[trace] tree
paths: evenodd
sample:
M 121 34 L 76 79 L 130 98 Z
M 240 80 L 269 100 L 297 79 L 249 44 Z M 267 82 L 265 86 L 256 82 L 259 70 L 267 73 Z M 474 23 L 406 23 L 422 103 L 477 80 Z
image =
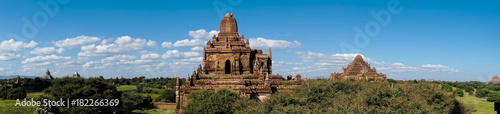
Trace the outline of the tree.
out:
M 451 86 L 447 84 L 442 84 L 442 85 L 441 89 L 447 92 L 453 92 L 453 90 L 452 86 Z
M 462 89 L 458 88 L 457 88 L 454 93 L 455 94 L 461 97 L 465 96 L 464 95 L 464 93 Z
M 161 95 L 156 99 L 157 101 L 166 102 L 175 102 L 175 96 L 176 98 L 175 92 L 176 91 L 170 88 L 167 89 L 161 93 Z
M 132 91 L 128 92 L 126 92 L 122 94 L 121 98 L 121 102 L 122 102 L 121 106 L 129 112 L 135 109 L 145 109 L 152 108 L 152 103 L 151 105 L 152 100 L 150 96 L 145 96 L 139 93 Z
M 66 78 L 60 78 L 54 80 L 53 86 L 46 89 L 44 93 L 49 95 L 56 99 L 62 98 L 65 99 L 69 98 L 70 100 L 75 99 L 91 99 L 95 100 L 100 99 L 106 99 L 110 100 L 115 99 L 119 99 L 121 94 L 121 93 L 116 90 L 116 87 L 109 82 L 105 82 L 103 79 L 97 78 L 88 78 L 90 79 L 65 77 Z M 94 112 L 111 113 L 111 106 L 106 106 L 108 107 L 103 106 L 85 107 L 80 106 L 78 107 L 69 107 L 71 108 L 63 107 L 55 107 L 51 110 L 55 113 L 77 113 Z
M 492 102 L 500 102 L 500 93 L 495 91 L 494 92 L 490 92 L 488 95 L 487 101 Z
M 489 92 L 490 91 L 486 88 L 483 88 L 477 91 L 475 96 L 481 98 L 488 96 Z
M 235 111 L 236 110 L 230 110 L 234 108 L 231 108 L 233 104 L 239 97 L 237 93 L 232 91 L 228 89 L 220 89 L 216 93 L 212 91 L 208 90 L 199 90 L 201 91 L 191 93 L 188 97 L 188 98 L 193 100 L 192 101 L 188 103 L 186 107 L 183 107 L 183 113 L 190 114 L 195 113 L 193 114 L 204 113 L 210 114 L 219 113 L 231 113 Z
M 26 98 L 27 92 L 26 94 L 26 90 L 22 87 L 16 87 L 18 88 L 13 88 L 8 90 L 6 97 L 8 99 L 21 99 Z
M 466 92 L 473 92 L 474 90 L 475 89 L 471 86 L 466 86 L 465 89 Z

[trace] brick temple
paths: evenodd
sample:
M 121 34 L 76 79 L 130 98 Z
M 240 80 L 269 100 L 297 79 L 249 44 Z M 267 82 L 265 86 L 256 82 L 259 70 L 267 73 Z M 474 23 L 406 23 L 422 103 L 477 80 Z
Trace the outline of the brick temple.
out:
M 290 74 L 286 79 L 282 76 L 278 74 L 272 74 L 272 52 L 270 47 L 268 53 L 270 54 L 265 54 L 259 49 L 251 49 L 250 44 L 248 39 L 245 40 L 243 35 L 239 35 L 236 21 L 232 13 L 227 13 L 220 23 L 220 31 L 217 36 L 213 36 L 212 41 L 208 40 L 203 51 L 203 63 L 199 65 L 197 69 L 194 69 L 190 76 L 188 73 L 185 85 L 180 85 L 180 79 L 176 76 L 177 80 L 176 93 L 176 112 L 181 112 L 180 108 L 185 105 L 190 100 L 186 99 L 190 92 L 205 89 L 214 91 L 221 88 L 228 88 L 236 91 L 241 95 L 246 95 L 253 99 L 264 99 L 271 94 L 283 90 L 295 90 L 296 86 L 301 84 L 301 75 L 296 75 L 294 79 Z
M 491 80 L 487 82 L 487 84 L 491 83 L 496 84 L 496 83 L 500 83 L 500 79 L 496 74 Z
M 340 73 L 336 72 L 330 74 L 330 80 L 350 79 L 360 80 L 363 79 L 367 80 L 371 79 L 376 80 L 386 80 L 386 75 L 381 73 L 377 73 L 377 72 L 375 68 L 372 69 L 368 63 L 364 61 L 361 55 L 357 55 L 354 60 L 354 61 L 349 64 L 348 65 L 345 69 L 343 66 Z

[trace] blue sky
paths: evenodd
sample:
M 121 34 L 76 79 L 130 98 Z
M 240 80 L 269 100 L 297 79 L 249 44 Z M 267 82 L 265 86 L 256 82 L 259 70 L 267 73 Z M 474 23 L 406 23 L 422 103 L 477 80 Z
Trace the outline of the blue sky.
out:
M 174 73 L 183 77 L 201 62 L 202 47 L 205 41 L 210 40 L 212 35 L 217 33 L 221 18 L 228 12 L 232 12 L 238 23 L 239 33 L 251 40 L 251 47 L 262 49 L 267 53 L 268 46 L 273 48 L 273 72 L 284 75 L 300 73 L 310 78 L 321 77 L 326 78 L 332 72 L 339 72 L 341 67 L 351 62 L 356 54 L 361 54 L 374 67 L 380 72 L 387 74 L 388 78 L 405 79 L 459 80 L 464 81 L 473 80 L 486 81 L 495 75 L 500 74 L 499 60 L 500 22 L 500 9 L 498 1 L 442 1 L 420 0 L 368 0 L 298 1 L 282 0 L 274 1 L 250 0 L 164 1 L 135 1 L 59 0 L 23 1 L 5 0 L 0 2 L 0 75 L 20 75 L 41 76 L 48 67 L 56 78 L 71 75 L 76 71 L 85 77 L 102 75 L 106 77 L 133 77 L 143 75 L 149 77 L 173 77 Z M 361 38 L 354 28 L 359 28 L 366 37 Z M 52 4 L 47 11 L 39 2 Z M 373 16 L 373 14 L 390 14 L 390 21 L 386 15 Z

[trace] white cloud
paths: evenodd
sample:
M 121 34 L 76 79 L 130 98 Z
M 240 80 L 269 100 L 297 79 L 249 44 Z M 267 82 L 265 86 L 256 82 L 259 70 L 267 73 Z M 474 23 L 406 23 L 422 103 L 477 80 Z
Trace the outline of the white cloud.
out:
M 191 51 L 203 51 L 203 47 L 195 46 L 197 47 L 193 47 L 192 46 Z
M 5 69 L 6 68 L 1 68 L 0 66 L 0 72 L 4 71 Z
M 163 57 L 161 58 L 166 59 L 178 59 L 187 58 L 199 56 L 201 55 L 197 52 L 181 52 L 177 50 L 169 50 L 161 56 Z
M 104 44 L 99 45 L 95 45 L 95 44 L 83 46 L 82 45 L 81 50 L 83 52 L 78 53 L 78 56 L 110 56 L 118 54 L 121 54 L 132 51 L 138 51 L 142 49 L 147 45 L 146 42 L 148 42 L 144 39 L 136 38 L 132 38 L 129 36 L 121 36 L 123 37 L 118 37 L 114 42 L 113 44 L 103 45 Z
M 205 43 L 209 40 L 199 39 L 194 39 L 190 40 L 188 39 L 183 39 L 185 40 L 180 40 L 175 42 L 173 45 L 175 47 L 188 47 L 199 46 L 203 46 L 207 44 Z
M 326 55 L 322 53 L 310 52 L 305 53 L 301 53 L 300 58 L 305 62 L 310 62 L 314 63 L 310 66 L 298 65 L 293 65 L 292 63 L 286 64 L 282 61 L 274 62 L 273 60 L 273 66 L 282 67 L 287 66 L 291 66 L 291 67 L 280 69 L 280 71 L 284 71 L 288 73 L 303 73 L 324 74 L 322 75 L 328 74 L 332 72 L 340 72 L 341 68 L 346 66 L 353 61 L 358 54 L 340 54 Z M 386 73 L 407 73 L 411 72 L 418 73 L 444 72 L 458 72 L 458 70 L 440 64 L 436 65 L 429 64 L 425 65 L 417 66 L 409 66 L 402 63 L 378 62 L 372 60 L 362 55 L 364 60 L 370 64 L 372 68 L 375 67 L 378 72 Z
M 163 42 L 162 44 L 162 48 L 163 47 L 171 48 L 173 46 L 172 42 Z
M 301 43 L 297 41 L 290 42 L 285 40 L 275 40 L 267 39 L 259 37 L 260 38 L 251 38 L 249 39 L 250 47 L 252 48 L 263 49 L 267 49 L 270 47 L 273 49 L 277 50 L 281 50 L 292 47 L 300 47 L 301 45 Z
M 37 63 L 50 64 L 46 62 L 48 62 L 52 63 L 56 62 L 65 61 L 71 60 L 71 57 L 69 56 L 66 57 L 54 55 L 49 55 L 45 56 L 38 56 L 30 58 L 28 58 L 20 63 L 24 64 L 33 63 Z
M 147 43 L 147 46 L 152 47 L 156 47 L 157 45 L 156 41 L 149 40 Z
M 202 38 L 209 39 L 213 37 L 213 36 L 218 34 L 219 32 L 220 31 L 212 30 L 209 32 L 207 32 L 207 31 L 203 29 L 200 29 L 196 31 L 189 31 L 189 36 L 190 36 L 196 39 Z
M 32 48 L 34 47 L 39 43 L 37 43 L 33 41 L 28 42 L 30 43 L 25 43 L 21 41 L 14 41 L 14 39 L 9 39 L 11 40 L 5 40 L 0 43 L 0 52 L 5 52 L 20 51 L 28 48 Z
M 150 59 L 155 60 L 156 59 L 160 59 L 161 57 L 159 54 L 155 53 L 149 53 L 141 55 L 141 59 Z
M 0 61 L 8 61 L 13 60 L 20 57 L 22 56 L 19 54 L 15 55 L 17 54 L 7 53 L 0 53 Z
M 54 41 L 52 42 L 55 46 L 60 47 L 66 47 L 70 48 L 77 47 L 93 43 L 100 41 L 101 39 L 97 37 L 93 37 L 81 35 L 74 38 L 69 38 L 64 40 Z M 103 41 L 103 43 L 107 43 L 105 42 Z
M 34 49 L 29 53 L 34 54 L 42 55 L 55 54 L 59 54 L 64 52 L 66 50 L 62 48 L 56 49 L 53 47 L 48 47 L 40 48 L 38 47 Z

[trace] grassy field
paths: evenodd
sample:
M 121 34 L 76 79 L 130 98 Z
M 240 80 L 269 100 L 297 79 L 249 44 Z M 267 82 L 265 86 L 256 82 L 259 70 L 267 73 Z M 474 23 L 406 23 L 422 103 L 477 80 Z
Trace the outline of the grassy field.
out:
M 137 87 L 133 85 L 121 85 L 116 87 L 118 91 L 128 91 L 132 90 L 137 89 Z
M 175 109 L 152 109 L 148 110 L 134 110 L 131 112 L 135 113 L 148 114 L 173 114 L 175 113 Z
M 474 113 L 476 114 L 495 114 L 496 112 L 494 110 L 494 104 L 493 102 L 489 102 L 484 98 L 478 98 L 472 95 L 465 94 L 464 97 L 458 97 L 457 95 L 456 99 L 468 105 L 472 106 L 476 108 L 477 112 Z
M 470 106 L 473 106 L 477 111 L 473 114 L 493 114 L 497 113 L 494 111 L 494 104 L 493 102 L 489 102 L 485 99 L 487 98 L 480 98 L 476 97 L 473 95 L 469 95 L 469 93 L 464 91 L 464 97 L 462 97 L 456 96 L 455 98 L 459 101 L 464 103 Z M 455 86 L 454 88 L 453 86 L 453 90 L 456 90 Z M 451 93 L 453 92 L 448 92 Z
M 43 92 L 30 92 L 32 93 L 27 93 L 26 99 L 27 98 L 36 98 L 43 94 Z
M 3 114 L 32 114 L 37 107 L 35 106 L 15 106 L 16 100 L 0 100 L 0 113 Z

